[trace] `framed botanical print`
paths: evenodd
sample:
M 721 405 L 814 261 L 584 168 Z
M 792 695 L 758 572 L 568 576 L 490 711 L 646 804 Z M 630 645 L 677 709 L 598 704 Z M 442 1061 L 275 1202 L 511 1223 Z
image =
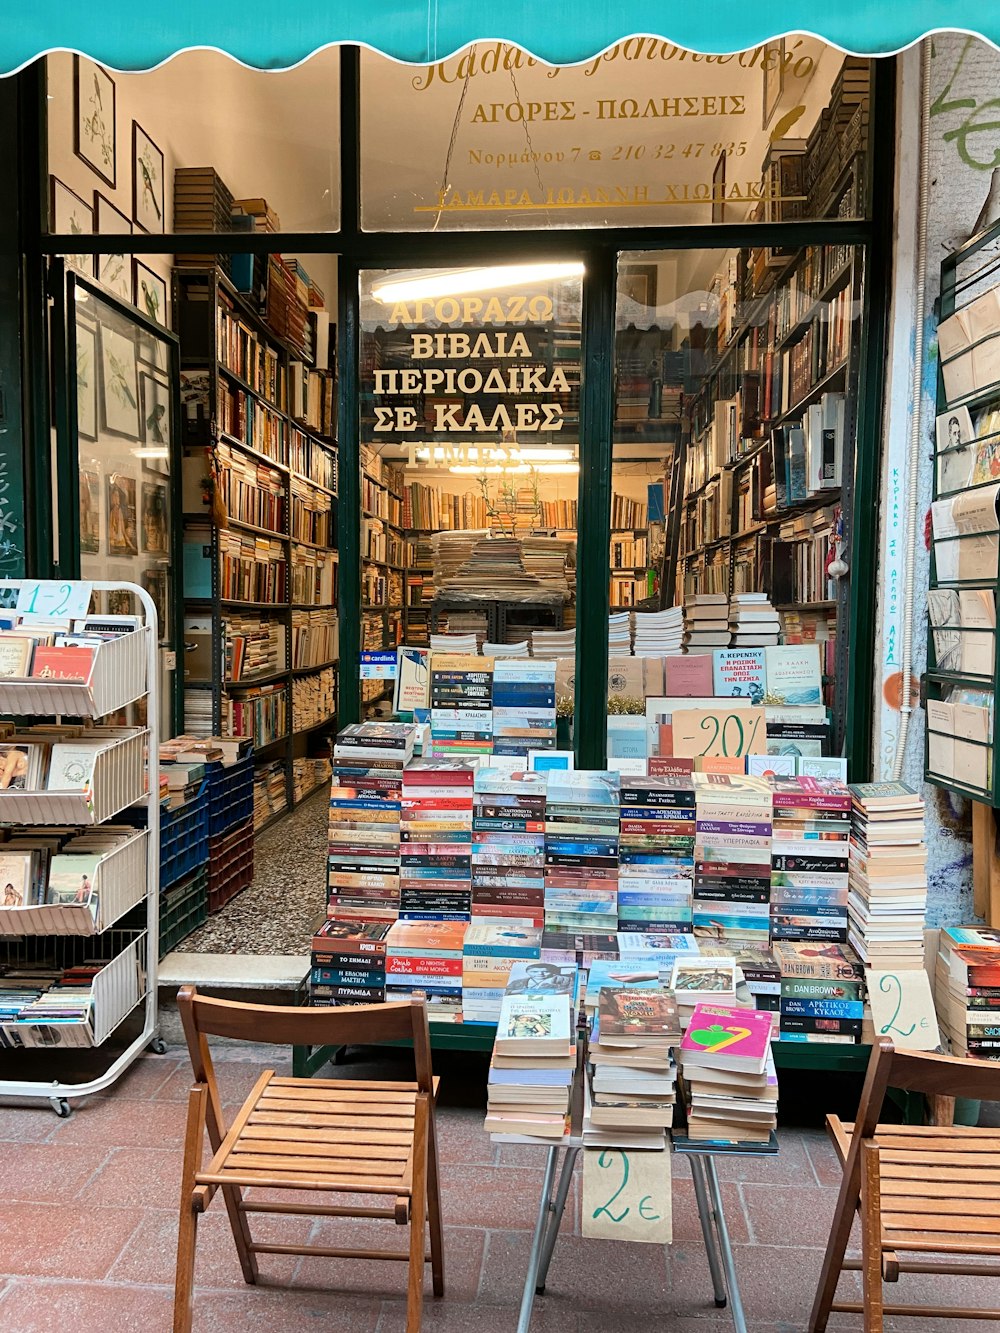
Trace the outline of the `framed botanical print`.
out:
M 133 280 L 133 304 L 152 321 L 163 327 L 167 327 L 167 284 L 165 280 L 139 260 L 135 258 Z
M 144 371 L 140 374 L 142 417 L 142 436 L 145 443 L 152 446 L 161 445 L 165 447 L 169 445 L 171 433 L 170 390 L 168 384 Z
M 140 437 L 140 421 L 138 391 L 136 346 L 134 338 L 123 334 L 105 324 L 100 324 L 100 386 L 104 429 L 137 442 Z
M 78 320 L 76 326 L 77 431 L 79 435 L 87 440 L 96 441 L 98 434 L 97 411 L 97 349 L 96 330 Z
M 102 67 L 82 55 L 74 55 L 74 151 L 92 170 L 112 187 L 116 187 L 116 90 L 114 81 Z
M 53 175 L 51 179 L 50 214 L 50 231 L 58 235 L 93 235 L 93 209 Z M 93 255 L 66 253 L 66 263 L 88 277 L 93 278 L 95 267 Z
M 132 286 L 129 255 L 121 253 L 97 255 L 97 277 L 102 286 L 125 301 L 132 300 Z M 97 234 L 133 234 L 132 222 L 99 192 L 95 190 L 94 203 Z
M 137 122 L 133 121 L 132 129 L 133 145 L 133 217 L 137 226 L 146 233 L 163 233 L 165 229 L 164 202 L 164 156 L 162 152 Z

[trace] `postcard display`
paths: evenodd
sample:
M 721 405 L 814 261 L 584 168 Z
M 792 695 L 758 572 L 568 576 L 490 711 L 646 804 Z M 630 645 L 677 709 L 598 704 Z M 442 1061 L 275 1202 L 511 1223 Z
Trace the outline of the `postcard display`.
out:
M 137 584 L 101 582 L 54 583 L 3 580 L 0 677 L 0 880 L 0 1098 L 42 1098 L 62 1117 L 70 1113 L 69 1099 L 93 1094 L 110 1087 L 147 1048 L 165 1049 L 157 1034 L 156 984 L 159 896 L 159 801 L 148 801 L 148 828 L 137 829 L 117 819 L 129 807 L 146 799 L 146 773 L 159 771 L 158 656 L 153 597 Z M 132 1017 L 104 1071 L 84 1082 L 64 1082 L 58 1070 L 62 1051 L 100 1047 Z M 88 615 L 93 599 L 126 598 L 140 615 Z M 118 725 L 128 706 L 144 704 L 149 728 Z M 41 1064 L 37 1049 L 50 1053 Z
M 996 617 L 1000 537 L 1000 261 L 994 257 L 983 263 L 981 251 L 1000 237 L 1000 226 L 994 226 L 977 238 L 960 259 L 951 258 L 942 265 L 941 322 L 938 329 L 939 371 L 932 533 L 931 586 L 928 591 L 929 646 L 927 682 L 926 780 L 990 805 L 997 806 L 997 750 L 994 733 L 997 680 Z M 963 263 L 976 271 L 965 275 Z

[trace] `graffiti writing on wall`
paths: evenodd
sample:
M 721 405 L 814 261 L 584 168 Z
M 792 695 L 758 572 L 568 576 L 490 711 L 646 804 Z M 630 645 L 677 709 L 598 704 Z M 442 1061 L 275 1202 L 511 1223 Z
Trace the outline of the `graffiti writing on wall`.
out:
M 951 122 L 942 134 L 943 141 L 954 145 L 961 161 L 974 170 L 990 171 L 1000 166 L 1000 97 L 979 98 L 961 89 L 962 68 L 976 39 L 968 37 L 959 52 L 944 86 L 931 103 L 930 117 L 948 116 Z

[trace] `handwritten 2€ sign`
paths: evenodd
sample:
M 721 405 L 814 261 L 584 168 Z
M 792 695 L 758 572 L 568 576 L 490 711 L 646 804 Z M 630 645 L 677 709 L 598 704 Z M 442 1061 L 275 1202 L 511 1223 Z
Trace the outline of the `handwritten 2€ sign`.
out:
M 871 970 L 867 974 L 867 985 L 876 1037 L 888 1036 L 897 1047 L 916 1050 L 933 1051 L 940 1048 L 940 1037 L 934 1004 L 927 973 L 921 968 L 892 971 Z
M 582 1222 L 583 1236 L 593 1238 L 667 1244 L 672 1240 L 671 1181 L 670 1156 L 668 1151 L 626 1151 L 615 1149 L 585 1149 L 584 1155 Z

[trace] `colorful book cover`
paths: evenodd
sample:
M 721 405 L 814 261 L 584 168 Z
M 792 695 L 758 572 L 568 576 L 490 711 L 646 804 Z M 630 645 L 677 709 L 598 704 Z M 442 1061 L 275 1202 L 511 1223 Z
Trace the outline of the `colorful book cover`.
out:
M 700 1003 L 695 1006 L 681 1044 L 681 1054 L 717 1055 L 764 1067 L 770 1048 L 772 1020 L 770 1013 L 710 1003 Z
M 713 668 L 713 691 L 717 697 L 749 697 L 753 706 L 759 706 L 765 701 L 766 675 L 764 650 L 760 648 L 733 648 L 718 650 L 712 654 Z
M 768 646 L 764 649 L 766 668 L 766 702 L 770 704 L 797 705 L 822 704 L 822 671 L 819 645 L 814 644 Z

